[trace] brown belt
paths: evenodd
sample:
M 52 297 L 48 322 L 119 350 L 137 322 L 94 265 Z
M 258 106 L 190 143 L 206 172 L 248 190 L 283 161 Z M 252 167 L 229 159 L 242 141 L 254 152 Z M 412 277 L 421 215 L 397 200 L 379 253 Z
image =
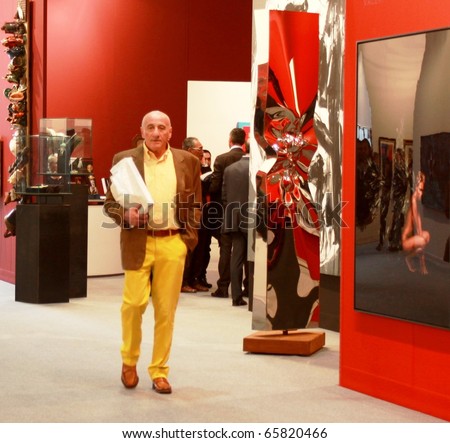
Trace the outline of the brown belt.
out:
M 174 235 L 178 234 L 180 230 L 178 229 L 168 229 L 164 230 L 148 230 L 147 233 L 148 236 L 157 237 L 165 237 Z

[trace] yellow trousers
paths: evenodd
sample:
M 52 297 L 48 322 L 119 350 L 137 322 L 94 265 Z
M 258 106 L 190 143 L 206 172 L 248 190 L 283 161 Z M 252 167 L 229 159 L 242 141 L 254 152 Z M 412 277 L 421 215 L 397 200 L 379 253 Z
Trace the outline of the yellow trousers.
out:
M 121 353 L 123 363 L 132 366 L 136 365 L 140 355 L 140 349 L 142 337 L 142 318 L 151 296 L 154 312 L 154 335 L 152 360 L 148 368 L 151 379 L 168 376 L 169 368 L 167 364 L 170 354 L 174 325 L 175 314 L 180 292 L 187 248 L 180 235 L 176 235 L 164 237 L 154 237 L 148 236 L 147 240 L 145 261 L 139 270 L 125 270 L 123 301 L 121 309 L 122 327 L 122 341 Z

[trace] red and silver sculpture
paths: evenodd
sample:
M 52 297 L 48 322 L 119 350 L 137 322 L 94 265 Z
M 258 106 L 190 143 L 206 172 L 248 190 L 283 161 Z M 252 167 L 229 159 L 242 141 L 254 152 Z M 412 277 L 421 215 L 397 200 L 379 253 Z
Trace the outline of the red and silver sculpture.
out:
M 317 209 L 310 193 L 308 172 L 317 147 L 317 140 L 314 128 L 314 112 L 318 91 L 319 49 L 319 15 L 315 14 L 283 11 L 270 11 L 269 64 L 258 67 L 260 74 L 257 112 L 255 116 L 255 138 L 266 153 L 266 158 L 274 158 L 274 164 L 268 172 L 261 172 L 257 175 L 260 215 L 258 231 L 267 242 L 267 318 L 272 329 L 296 329 L 306 327 L 318 302 L 318 288 L 320 273 L 319 231 L 320 221 Z

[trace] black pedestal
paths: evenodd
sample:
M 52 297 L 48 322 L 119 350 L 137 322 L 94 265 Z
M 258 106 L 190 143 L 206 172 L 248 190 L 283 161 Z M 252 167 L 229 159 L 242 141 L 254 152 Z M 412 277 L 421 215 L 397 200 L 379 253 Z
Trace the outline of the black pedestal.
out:
M 320 278 L 319 295 L 319 304 L 320 308 L 319 323 L 319 327 L 333 331 L 338 332 L 340 331 L 340 277 L 321 274 Z
M 64 202 L 70 206 L 70 233 L 69 237 L 70 249 L 70 298 L 78 298 L 87 296 L 87 259 L 88 217 L 88 189 L 87 185 L 72 185 L 70 189 L 71 193 L 64 197 Z
M 87 242 L 88 190 L 87 185 L 71 185 L 71 194 L 46 194 L 30 197 L 26 203 L 17 205 L 16 220 L 16 301 L 20 301 L 32 303 L 47 303 L 68 302 L 70 298 L 87 297 Z
M 70 258 L 68 241 L 70 232 L 70 206 L 61 204 L 22 204 L 17 206 L 16 213 L 16 273 L 15 300 L 30 303 L 57 303 L 69 301 L 69 289 L 70 285 L 69 274 Z

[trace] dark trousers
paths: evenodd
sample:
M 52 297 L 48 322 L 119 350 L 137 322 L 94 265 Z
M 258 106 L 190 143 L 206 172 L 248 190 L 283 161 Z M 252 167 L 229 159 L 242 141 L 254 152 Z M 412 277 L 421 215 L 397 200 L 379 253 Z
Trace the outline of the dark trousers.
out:
M 245 291 L 248 296 L 248 277 L 249 273 L 248 271 L 247 248 L 247 234 L 239 231 L 239 232 L 231 232 L 232 242 L 232 248 L 230 264 L 231 289 L 231 293 L 233 301 L 237 301 L 243 297 Z M 244 269 L 246 278 L 244 281 Z M 243 290 L 243 284 L 244 285 L 244 292 Z
M 198 243 L 194 251 L 193 251 L 191 268 L 192 266 L 191 274 L 193 282 L 200 282 L 206 280 L 206 276 L 207 270 L 210 260 L 210 248 L 212 236 L 212 231 L 204 227 L 201 227 L 198 232 Z
M 228 290 L 230 283 L 230 268 L 232 245 L 232 239 L 231 234 L 222 233 L 219 238 L 219 259 L 218 266 L 219 278 L 217 281 L 217 290 L 224 295 L 228 295 Z

